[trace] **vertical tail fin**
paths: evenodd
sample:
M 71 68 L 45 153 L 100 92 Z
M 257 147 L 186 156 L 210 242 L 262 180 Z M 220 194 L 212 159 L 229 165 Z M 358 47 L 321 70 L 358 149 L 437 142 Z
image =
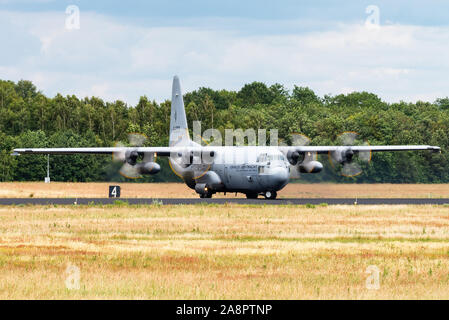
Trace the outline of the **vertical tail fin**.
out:
M 172 91 L 171 109 L 170 126 L 170 134 L 169 145 L 172 146 L 175 144 L 178 145 L 183 145 L 187 144 L 190 140 L 187 123 L 184 105 L 183 98 L 181 90 L 180 81 L 178 76 L 174 76 L 173 80 Z

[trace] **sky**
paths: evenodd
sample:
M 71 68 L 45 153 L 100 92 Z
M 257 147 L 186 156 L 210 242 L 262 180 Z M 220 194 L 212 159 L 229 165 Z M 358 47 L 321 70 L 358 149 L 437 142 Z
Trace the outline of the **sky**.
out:
M 45 95 L 52 96 L 56 94 L 99 97 L 106 101 L 122 100 L 133 106 L 144 95 L 159 102 L 170 99 L 172 78 L 175 74 L 180 77 L 184 93 L 203 87 L 218 89 L 239 90 L 246 82 L 261 81 L 268 85 L 280 83 L 290 90 L 296 85 L 309 87 L 321 96 L 363 91 L 373 92 L 388 102 L 411 101 L 432 101 L 449 95 L 449 1 L 375 1 L 355 1 L 241 0 L 217 1 L 213 0 L 173 1 L 104 1 L 0 0 L 0 79 L 17 81 L 21 79 L 31 80 Z

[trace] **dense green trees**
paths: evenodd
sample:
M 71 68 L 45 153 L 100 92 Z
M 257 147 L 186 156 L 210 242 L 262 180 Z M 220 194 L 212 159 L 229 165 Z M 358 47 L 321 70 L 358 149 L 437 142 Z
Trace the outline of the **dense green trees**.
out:
M 432 103 L 425 102 L 409 103 L 402 102 L 390 104 L 383 101 L 373 93 L 357 92 L 345 95 L 319 97 L 310 88 L 295 86 L 291 93 L 278 83 L 270 86 L 260 82 L 247 83 L 239 92 L 202 88 L 185 94 L 186 113 L 190 125 L 195 120 L 202 120 L 202 129 L 213 128 L 219 129 L 224 137 L 224 129 L 277 129 L 281 140 L 290 143 L 289 134 L 295 132 L 304 134 L 311 139 L 311 145 L 337 144 L 337 136 L 344 131 L 355 131 L 371 144 L 428 144 L 442 146 L 443 154 L 432 154 L 425 152 L 388 153 L 374 154 L 370 165 L 362 164 L 364 170 L 363 174 L 353 178 L 342 177 L 328 162 L 327 156 L 318 157 L 325 165 L 325 171 L 316 175 L 302 175 L 303 181 L 366 182 L 419 182 L 423 183 L 440 182 L 449 182 L 449 159 L 446 151 L 449 145 L 449 98 L 441 98 Z M 46 97 L 29 81 L 22 80 L 16 83 L 9 81 L 0 81 L 0 181 L 24 180 L 43 180 L 46 170 L 46 156 L 32 156 L 10 157 L 10 151 L 15 147 L 56 147 L 111 146 L 118 141 L 126 142 L 128 132 L 144 133 L 148 138 L 144 145 L 168 145 L 170 101 L 157 103 L 142 95 L 136 106 L 129 106 L 124 101 L 106 102 L 97 97 L 85 98 L 57 95 L 52 98 Z M 54 181 L 83 181 L 126 180 L 117 173 L 120 165 L 112 162 L 109 156 L 51 156 L 51 176 Z M 147 177 L 137 181 L 174 181 L 178 179 L 171 171 L 165 159 L 159 159 L 163 172 L 153 177 Z

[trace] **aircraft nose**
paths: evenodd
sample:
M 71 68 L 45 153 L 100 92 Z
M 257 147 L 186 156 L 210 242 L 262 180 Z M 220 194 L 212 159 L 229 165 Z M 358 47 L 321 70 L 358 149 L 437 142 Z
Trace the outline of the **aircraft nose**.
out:
M 288 168 L 282 167 L 278 167 L 273 169 L 273 173 L 272 177 L 273 183 L 276 189 L 279 190 L 285 186 L 288 182 L 289 177 Z

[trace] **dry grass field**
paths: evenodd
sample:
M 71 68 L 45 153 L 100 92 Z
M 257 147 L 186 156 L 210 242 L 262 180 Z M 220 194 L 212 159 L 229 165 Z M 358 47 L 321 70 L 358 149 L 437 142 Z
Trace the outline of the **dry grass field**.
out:
M 328 197 L 359 198 L 408 198 L 412 197 L 423 198 L 449 198 L 449 184 L 289 184 L 277 194 L 279 198 L 324 198 Z M 101 198 L 108 196 L 108 186 L 115 183 L 74 183 L 52 182 L 48 184 L 41 182 L 26 182 L 20 183 L 13 182 L 9 183 L 0 183 L 0 198 L 31 197 L 40 198 L 44 197 L 57 198 L 61 197 L 78 198 L 94 197 Z M 182 183 L 120 183 L 123 198 L 184 198 L 199 197 L 195 192 Z M 221 193 L 213 196 L 223 198 L 233 198 L 236 194 L 229 194 L 225 196 Z M 241 193 L 236 197 L 244 197 Z
M 80 299 L 124 298 L 129 299 L 379 299 L 389 298 L 436 299 L 449 299 L 449 206 L 263 206 L 229 205 L 131 206 L 117 204 L 108 206 L 0 206 L 0 299 L 7 299 Z M 379 289 L 368 289 L 366 284 L 368 266 L 379 269 Z M 66 279 L 73 279 L 75 269 L 79 267 L 79 288 L 66 285 Z

